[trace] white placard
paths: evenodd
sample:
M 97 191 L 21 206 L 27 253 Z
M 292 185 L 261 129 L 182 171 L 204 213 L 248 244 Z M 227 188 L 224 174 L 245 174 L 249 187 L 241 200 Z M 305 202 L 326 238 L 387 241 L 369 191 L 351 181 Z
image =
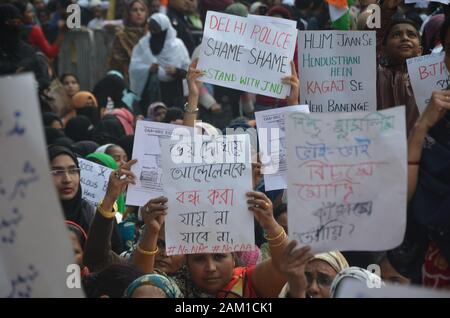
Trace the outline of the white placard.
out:
M 164 173 L 163 178 L 165 194 L 168 198 L 168 213 L 166 217 L 166 251 L 167 255 L 202 253 L 225 253 L 237 251 L 254 251 L 254 220 L 253 215 L 248 209 L 246 193 L 252 190 L 252 178 L 250 158 L 250 141 L 248 135 L 232 135 L 230 136 L 198 136 L 194 139 L 188 138 L 181 140 L 164 140 L 162 144 L 162 153 Z
M 290 92 L 290 86 L 280 83 L 283 77 L 291 75 L 291 67 L 290 63 L 293 59 L 297 38 L 296 22 L 284 19 L 271 17 L 250 15 L 246 18 L 212 11 L 208 11 L 206 18 L 202 43 L 200 52 L 198 68 L 205 71 L 206 75 L 201 78 L 204 82 L 258 94 L 284 99 Z
M 293 106 L 283 107 L 265 111 L 255 112 L 255 118 L 257 123 L 259 150 L 263 155 L 261 159 L 262 165 L 262 172 L 264 175 L 264 186 L 266 191 L 270 191 L 280 189 L 287 189 L 286 145 L 285 140 L 285 123 L 284 118 L 286 113 L 293 112 L 302 112 L 309 113 L 308 105 L 297 105 Z
M 67 284 L 70 273 L 66 272 L 68 265 L 76 263 L 61 209 L 50 174 L 50 168 L 44 138 L 43 129 L 37 95 L 37 85 L 33 74 L 0 77 L 0 142 L 2 149 L 0 156 L 2 163 L 0 174 L 0 262 L 0 297 L 83 297 L 80 280 L 80 288 L 70 289 Z
M 336 250 L 365 251 L 379 251 L 392 249 L 400 244 L 403 240 L 406 223 L 407 181 L 405 110 L 402 106 L 379 112 L 367 112 L 328 114 L 317 114 L 291 113 L 286 116 L 288 179 L 288 212 L 289 235 L 303 245 L 309 245 L 317 252 Z
M 113 169 L 104 166 L 93 162 L 89 160 L 78 158 L 79 167 L 81 168 L 80 175 L 80 181 L 82 189 L 82 198 L 96 206 L 104 199 L 109 181 L 109 177 Z
M 405 3 L 408 4 L 412 3 L 427 2 L 425 1 L 432 2 L 437 2 L 447 5 L 449 4 L 449 0 L 405 0 Z
M 330 31 L 299 31 L 299 49 L 298 60 L 300 79 L 300 89 L 301 103 L 309 105 L 310 112 L 342 112 L 373 111 L 377 110 L 376 93 L 376 42 L 375 31 Z
M 146 204 L 149 200 L 163 195 L 162 178 L 161 153 L 161 140 L 171 138 L 172 134 L 175 129 L 186 131 L 188 128 L 184 126 L 147 121 L 137 121 L 135 135 L 132 158 L 138 160 L 136 164 L 132 166 L 131 171 L 136 175 L 136 185 L 129 184 L 126 199 L 126 205 L 142 206 Z
M 408 71 L 415 98 L 418 108 L 421 113 L 424 111 L 430 100 L 432 92 L 436 90 L 445 90 L 450 84 L 450 75 L 444 62 L 445 52 L 440 52 L 442 53 L 426 55 L 410 59 L 407 60 Z

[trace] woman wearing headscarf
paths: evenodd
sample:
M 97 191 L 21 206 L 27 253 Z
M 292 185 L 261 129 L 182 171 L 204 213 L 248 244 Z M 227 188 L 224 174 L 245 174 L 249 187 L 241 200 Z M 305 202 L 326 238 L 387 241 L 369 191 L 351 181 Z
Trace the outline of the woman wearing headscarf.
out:
M 75 153 L 83 158 L 84 158 L 88 155 L 96 151 L 96 150 L 99 146 L 96 142 L 88 140 L 86 141 L 81 141 L 74 143 L 72 147 Z
M 296 241 L 291 241 L 287 246 L 283 253 L 281 260 L 280 270 L 287 279 L 288 283 L 284 287 L 279 297 L 308 298 L 330 298 L 331 284 L 338 273 L 349 267 L 348 263 L 344 256 L 339 251 L 334 251 L 318 254 L 309 259 L 301 256 L 298 250 Z
M 129 88 L 129 86 L 124 79 L 124 76 L 119 72 L 114 70 L 109 72 L 94 86 L 93 93 L 97 100 L 100 111 L 102 117 L 108 114 L 112 109 L 121 108 L 125 108 L 131 111 L 137 116 L 143 112 L 138 108 L 137 97 Z
M 147 112 L 147 119 L 151 121 L 159 122 L 163 122 L 164 119 L 168 109 L 166 105 L 164 103 L 160 102 L 155 102 L 150 105 Z
M 107 115 L 97 125 L 94 130 L 93 136 L 93 140 L 99 144 L 102 145 L 109 143 L 117 143 L 122 137 L 126 136 L 124 129 L 119 120 L 115 116 Z
M 133 114 L 126 108 L 117 108 L 110 112 L 110 115 L 115 116 L 119 121 L 124 129 L 126 135 L 134 135 L 134 129 L 135 119 Z
M 63 127 L 63 123 L 61 119 L 56 113 L 52 112 L 45 112 L 42 114 L 44 125 L 44 127 L 49 127 L 58 129 L 62 129 Z
M 146 22 L 148 17 L 148 9 L 143 0 L 132 0 L 126 7 L 126 11 L 124 15 L 124 30 L 116 34 L 112 48 L 109 63 L 109 68 L 112 70 L 116 70 L 122 73 L 126 82 L 128 82 L 128 68 L 130 61 L 131 53 L 134 47 L 147 31 L 147 26 Z
M 190 61 L 188 50 L 182 41 L 177 38 L 177 32 L 172 26 L 169 19 L 166 15 L 159 13 L 154 13 L 149 20 L 149 26 L 150 32 L 146 36 L 142 38 L 133 50 L 130 66 L 130 79 L 131 89 L 140 97 L 150 74 L 157 74 L 160 82 L 161 96 L 161 100 L 167 105 L 182 108 L 184 103 L 183 87 L 182 80 L 186 77 L 187 71 Z
M 51 170 L 53 181 L 63 208 L 64 213 L 66 220 L 74 222 L 81 226 L 85 232 L 88 232 L 90 224 L 94 216 L 95 208 L 86 201 L 82 199 L 82 193 L 80 181 L 80 170 L 76 156 L 69 148 L 58 145 L 53 145 L 48 148 Z
M 128 287 L 125 292 L 124 297 L 127 298 L 183 298 L 183 295 L 180 290 L 176 283 L 165 275 L 157 274 L 147 274 L 137 279 L 132 283 Z
M 330 292 L 330 298 L 339 298 L 339 292 L 341 287 L 341 283 L 345 280 L 350 280 L 348 279 L 356 280 L 362 283 L 369 288 L 380 288 L 385 285 L 379 276 L 367 270 L 357 267 L 348 267 L 337 274 L 333 281 L 331 285 Z
M 91 140 L 93 131 L 94 131 L 94 126 L 89 118 L 82 115 L 80 115 L 73 118 L 68 121 L 65 128 L 65 132 L 66 136 L 70 138 L 75 142 L 83 141 L 87 140 Z

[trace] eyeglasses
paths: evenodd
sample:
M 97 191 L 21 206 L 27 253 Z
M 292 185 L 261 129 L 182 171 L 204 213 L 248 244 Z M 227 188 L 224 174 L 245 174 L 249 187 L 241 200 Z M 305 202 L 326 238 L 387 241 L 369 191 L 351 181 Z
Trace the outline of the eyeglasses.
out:
M 333 280 L 334 279 L 326 275 L 323 275 L 319 274 L 316 279 L 311 273 L 307 272 L 305 272 L 305 274 L 308 285 L 312 285 L 313 281 L 315 280 L 318 286 L 322 288 L 329 288 L 331 285 Z
M 63 177 L 67 173 L 71 176 L 79 175 L 81 169 L 79 168 L 71 168 L 69 169 L 64 169 L 52 170 L 50 171 L 53 177 Z

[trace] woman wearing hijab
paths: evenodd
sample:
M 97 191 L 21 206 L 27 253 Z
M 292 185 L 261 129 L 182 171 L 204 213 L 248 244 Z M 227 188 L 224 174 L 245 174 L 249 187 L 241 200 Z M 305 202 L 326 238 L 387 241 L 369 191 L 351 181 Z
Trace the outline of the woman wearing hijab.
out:
M 307 259 L 301 256 L 296 248 L 297 242 L 292 240 L 287 246 L 283 253 L 281 260 L 280 270 L 287 279 L 288 283 L 284 287 L 279 297 L 308 298 L 330 298 L 331 286 L 333 280 L 339 272 L 349 267 L 348 263 L 344 256 L 339 251 L 333 251 L 314 255 L 312 258 Z
M 58 145 L 53 145 L 48 148 L 51 169 L 51 173 L 55 187 L 62 205 L 66 220 L 74 222 L 82 227 L 85 232 L 88 232 L 90 224 L 93 218 L 96 209 L 86 201 L 82 199 L 82 192 L 80 182 L 80 170 L 76 156 L 69 148 Z
M 95 152 L 99 145 L 93 141 L 88 140 L 86 141 L 82 141 L 74 143 L 72 147 L 77 155 L 82 157 L 83 158 L 92 153 Z
M 65 132 L 66 136 L 70 138 L 75 142 L 90 140 L 92 139 L 92 134 L 94 130 L 94 126 L 89 118 L 82 115 L 80 115 L 73 118 L 68 121 L 65 128 Z
M 131 88 L 138 96 L 142 95 L 148 78 L 150 74 L 157 74 L 160 82 L 161 100 L 167 105 L 182 108 L 184 103 L 183 88 L 182 80 L 186 77 L 187 71 L 190 61 L 188 50 L 182 41 L 177 38 L 177 32 L 172 26 L 169 19 L 166 15 L 159 13 L 154 13 L 149 20 L 149 25 L 150 33 L 141 39 L 133 51 L 130 66 L 130 80 Z
M 109 71 L 106 76 L 96 83 L 93 92 L 97 100 L 100 111 L 102 117 L 110 112 L 112 107 L 113 109 L 120 108 L 126 108 L 131 111 L 132 110 L 134 114 L 139 115 L 142 111 L 136 107 L 138 98 L 129 88 L 128 84 L 125 82 L 124 77 L 119 71 Z
M 110 112 L 110 115 L 115 116 L 119 121 L 124 129 L 126 135 L 134 135 L 134 127 L 135 119 L 133 114 L 126 108 L 117 108 Z
M 155 102 L 150 105 L 147 112 L 147 119 L 151 121 L 159 122 L 163 122 L 166 115 L 168 109 L 166 105 L 164 103 L 160 102 Z
M 339 290 L 341 287 L 341 283 L 345 280 L 353 279 L 358 281 L 362 283 L 369 288 L 380 288 L 385 285 L 379 276 L 367 270 L 357 267 L 348 267 L 338 273 L 331 284 L 330 293 L 331 298 L 339 298 Z
M 158 274 L 147 274 L 137 279 L 132 283 L 128 287 L 125 292 L 124 297 L 127 298 L 184 298 L 179 288 L 175 282 L 166 276 Z
M 146 23 L 148 16 L 148 9 L 145 3 L 141 0 L 133 0 L 127 5 L 124 17 L 124 30 L 116 34 L 112 48 L 109 63 L 109 68 L 112 70 L 116 70 L 122 73 L 126 82 L 128 82 L 128 68 L 130 61 L 131 53 L 134 47 L 147 31 L 147 27 Z
M 119 120 L 115 116 L 107 115 L 97 125 L 94 130 L 93 136 L 93 140 L 99 144 L 102 145 L 110 143 L 117 143 L 122 137 L 126 136 L 124 129 Z
M 63 127 L 63 123 L 61 119 L 56 113 L 52 112 L 44 112 L 42 116 L 43 116 L 44 127 L 49 127 L 57 129 L 62 129 Z

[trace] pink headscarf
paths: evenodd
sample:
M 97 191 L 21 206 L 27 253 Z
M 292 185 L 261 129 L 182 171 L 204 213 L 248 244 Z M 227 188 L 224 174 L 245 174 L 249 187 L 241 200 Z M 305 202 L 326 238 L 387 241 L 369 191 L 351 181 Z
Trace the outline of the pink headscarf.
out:
M 125 131 L 126 135 L 134 135 L 134 117 L 133 115 L 128 109 L 124 108 L 115 108 L 110 114 L 114 115 L 120 122 L 123 127 Z

